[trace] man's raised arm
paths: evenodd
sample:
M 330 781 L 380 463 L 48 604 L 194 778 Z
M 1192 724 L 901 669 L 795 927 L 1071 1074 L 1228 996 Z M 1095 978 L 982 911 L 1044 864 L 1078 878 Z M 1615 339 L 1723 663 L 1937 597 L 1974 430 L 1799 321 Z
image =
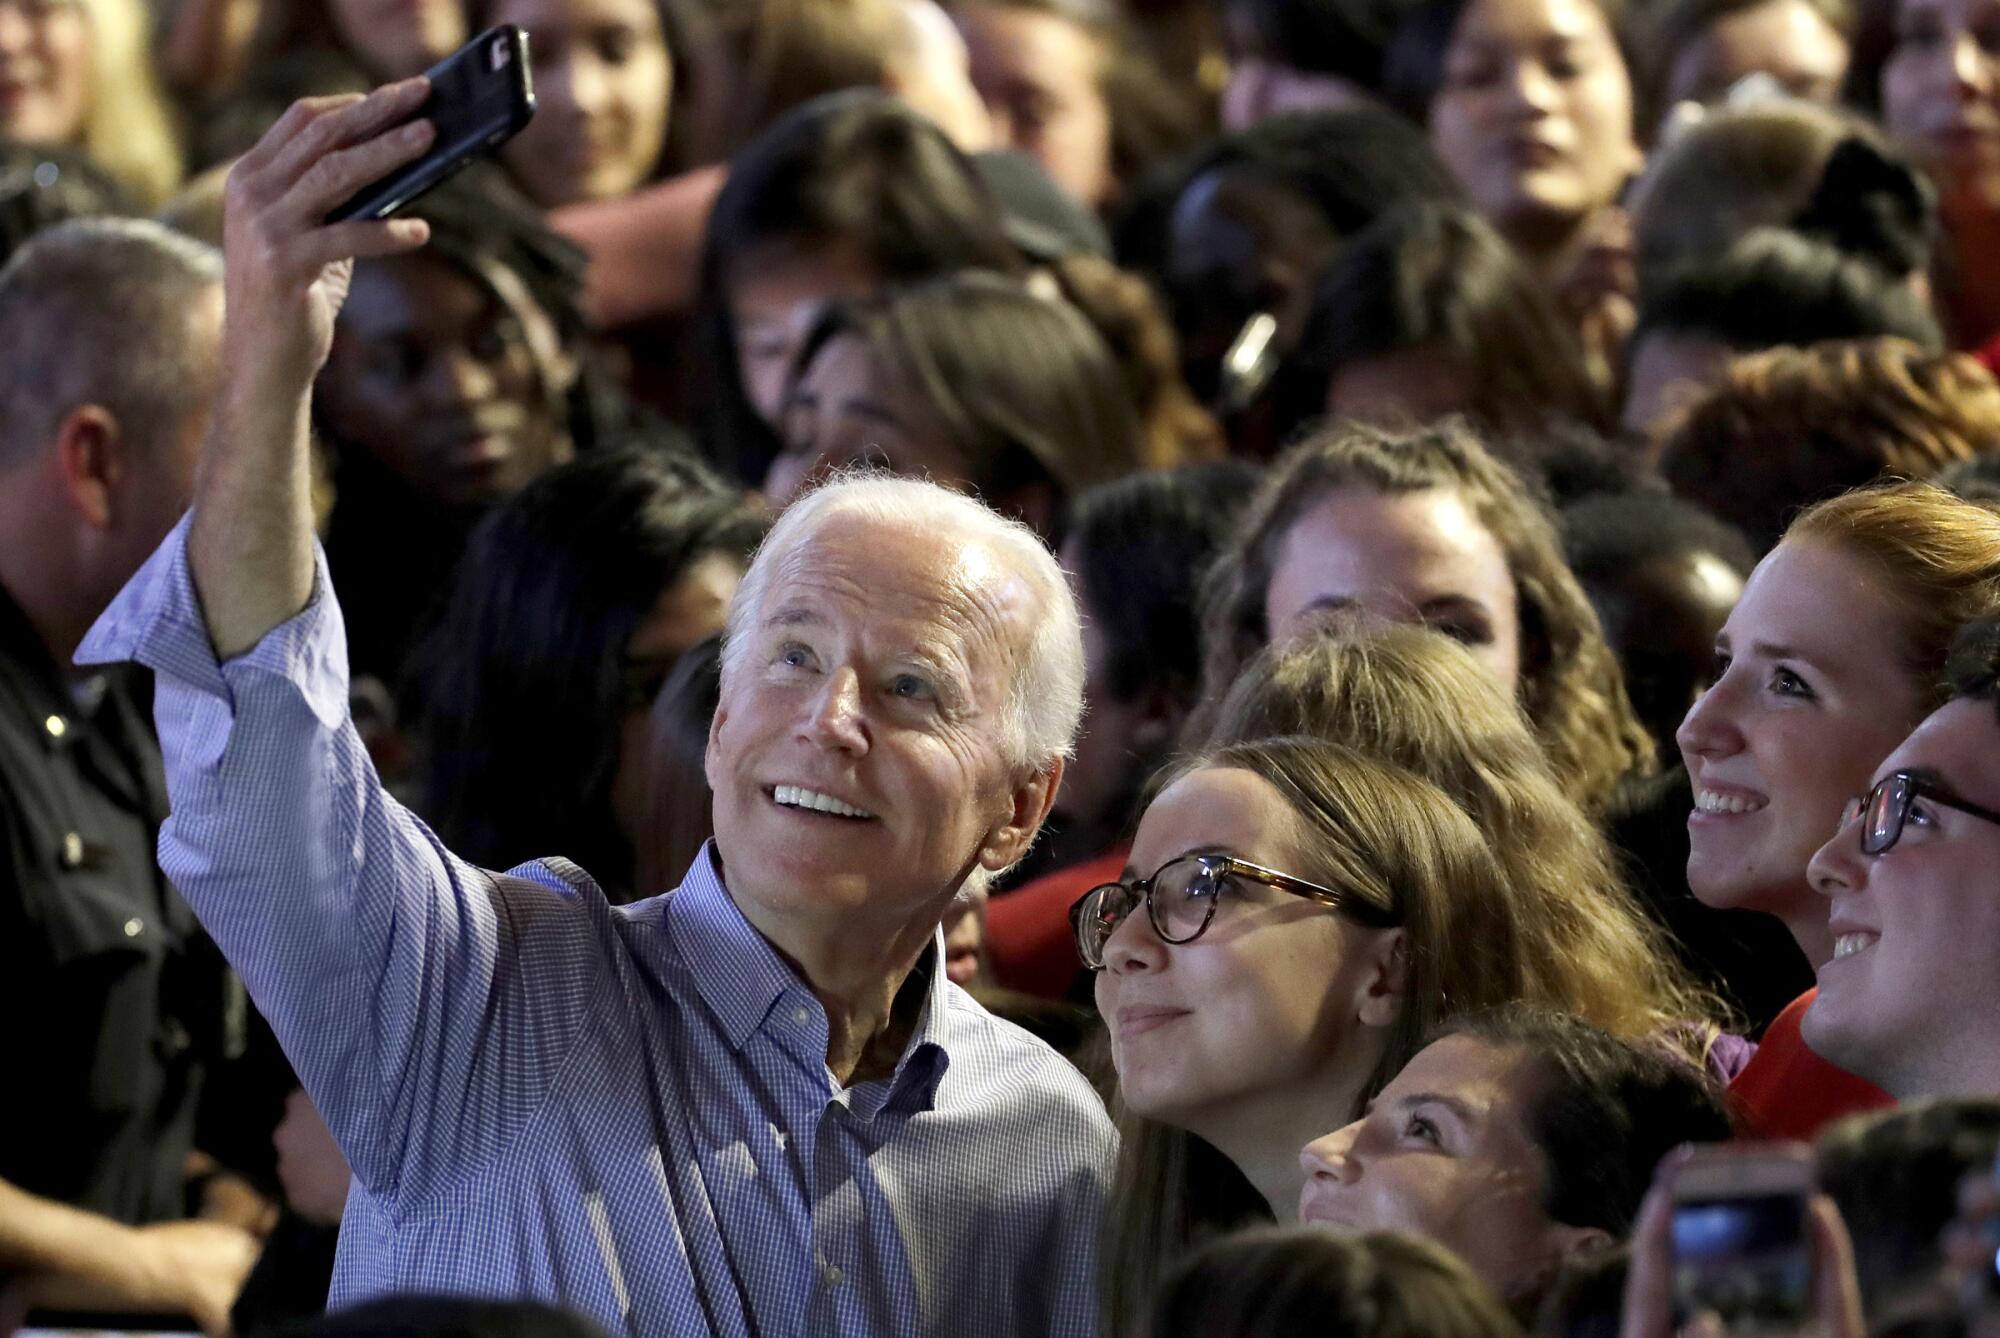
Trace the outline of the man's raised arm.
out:
M 226 293 L 222 389 L 198 474 L 188 548 L 191 573 L 216 656 L 225 660 L 244 652 L 307 605 L 313 593 L 314 568 L 308 461 L 311 386 L 330 349 L 335 317 L 348 288 L 354 259 L 412 251 L 427 240 L 428 226 L 417 220 L 324 224 L 327 212 L 367 184 L 421 155 L 435 134 L 428 120 L 405 123 L 427 96 L 427 82 L 414 78 L 362 96 L 311 99 L 295 104 L 231 171 L 225 192 Z
M 573 886 L 548 870 L 502 881 L 460 862 L 384 790 L 348 712 L 347 650 L 337 602 L 311 530 L 307 465 L 311 386 L 328 350 L 354 257 L 405 253 L 428 237 L 422 222 L 324 224 L 324 214 L 357 189 L 420 154 L 432 138 L 428 126 L 402 127 L 423 101 L 424 83 L 415 80 L 360 97 L 298 103 L 233 171 L 226 195 L 224 382 L 198 476 L 194 509 L 106 609 L 77 652 L 81 664 L 135 660 L 155 670 L 154 702 L 172 811 L 161 830 L 159 861 L 245 981 L 368 1193 L 423 1196 L 504 1144 L 546 1086 L 593 982 L 587 954 L 551 949 L 534 935 L 587 935 L 582 918 L 530 913 L 559 900 L 574 907 Z M 502 989 L 532 970 L 534 990 Z

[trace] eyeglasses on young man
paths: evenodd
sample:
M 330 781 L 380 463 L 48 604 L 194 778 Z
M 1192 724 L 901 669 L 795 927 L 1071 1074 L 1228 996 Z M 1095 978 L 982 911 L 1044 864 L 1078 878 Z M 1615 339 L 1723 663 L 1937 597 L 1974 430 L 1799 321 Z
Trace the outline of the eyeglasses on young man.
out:
M 1866 794 L 1849 800 L 1841 816 L 1840 831 L 1845 831 L 1858 820 L 1863 823 L 1859 845 L 1864 855 L 1880 856 L 1896 846 L 1919 801 L 1926 800 L 2000 825 L 2000 814 L 1959 797 L 1934 778 L 1920 771 L 1902 770 L 1885 777 Z

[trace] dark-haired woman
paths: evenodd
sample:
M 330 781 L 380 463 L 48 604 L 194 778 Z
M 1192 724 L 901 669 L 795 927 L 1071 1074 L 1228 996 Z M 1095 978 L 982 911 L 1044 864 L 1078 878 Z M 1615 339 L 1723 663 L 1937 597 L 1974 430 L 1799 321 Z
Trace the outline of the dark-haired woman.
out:
M 542 851 L 564 850 L 589 867 L 615 900 L 656 889 L 635 886 L 635 849 L 648 825 L 646 728 L 649 709 L 681 654 L 721 629 L 730 597 L 763 528 L 742 497 L 692 459 L 645 448 L 615 448 L 594 452 L 542 478 L 492 515 L 475 531 L 443 613 L 420 654 L 422 809 L 446 842 L 493 867 L 512 866 Z
M 1611 1248 L 1633 1228 L 1660 1160 L 1681 1144 L 1725 1141 L 1731 1133 L 1721 1091 L 1706 1075 L 1650 1042 L 1618 1037 L 1560 1011 L 1512 1005 L 1448 1021 L 1383 1091 L 1365 1116 L 1311 1143 L 1304 1156 L 1312 1172 L 1301 1201 L 1301 1218 L 1342 1230 L 1409 1230 L 1452 1250 L 1519 1313 L 1533 1314 L 1564 1266 Z
M 1886 129 L 1906 144 L 1936 182 L 1948 248 L 1938 272 L 1939 298 L 1955 340 L 1962 347 L 1990 346 L 2000 334 L 2000 36 L 1995 33 L 2000 10 L 1992 0 L 1898 0 L 1894 6 L 1895 40 L 1879 80 Z
M 326 535 L 330 563 L 347 593 L 348 644 L 354 672 L 396 684 L 410 646 L 480 516 L 546 471 L 596 444 L 654 430 L 639 421 L 625 396 L 590 364 L 587 326 L 578 304 L 583 257 L 548 231 L 494 169 L 475 169 L 425 199 L 433 239 L 420 253 L 357 264 L 314 401 L 315 426 L 332 456 L 334 501 Z
M 1428 126 L 1432 142 L 1482 214 L 1510 241 L 1540 281 L 1581 325 L 1604 380 L 1629 322 L 1635 282 L 1629 259 L 1629 227 L 1616 203 L 1625 184 L 1641 167 L 1632 84 L 1612 12 L 1601 0 L 1430 0 L 1408 18 L 1389 50 L 1388 81 L 1396 101 Z
M 1126 184 L 1167 158 L 1191 146 L 1205 122 L 1201 99 L 1171 84 L 1147 52 L 1115 0 L 960 0 L 951 7 L 970 52 L 972 80 L 991 117 L 994 147 L 1017 149 L 1036 158 L 1056 183 L 1088 207 L 1103 209 L 1115 204 Z
M 1237 453 L 1261 457 L 1276 453 L 1287 425 L 1273 420 L 1273 397 L 1264 394 L 1270 372 L 1298 344 L 1310 305 L 1312 280 L 1340 247 L 1398 201 L 1461 199 L 1451 174 L 1419 133 L 1400 118 L 1381 109 L 1354 109 L 1279 117 L 1225 137 L 1198 156 L 1183 175 L 1152 236 L 1120 229 L 1121 260 L 1154 273 L 1164 289 L 1179 338 L 1185 379 L 1197 397 L 1229 416 L 1229 434 Z M 1239 347 L 1238 360 L 1225 367 L 1225 355 Z
M 593 359 L 581 302 L 583 255 L 547 229 L 494 168 L 475 168 L 423 200 L 431 242 L 417 253 L 358 263 L 334 336 L 334 349 L 314 389 L 314 426 L 332 458 L 332 515 L 325 530 L 328 559 L 346 590 L 349 652 L 354 672 L 397 684 L 403 661 L 480 516 L 564 460 L 602 443 L 643 437 L 683 447 L 683 437 L 639 410 Z
M 1138 408 L 1110 351 L 1084 316 L 1065 302 L 1038 296 L 1018 281 L 991 274 L 967 273 L 919 284 L 875 302 L 829 307 L 801 350 L 799 371 L 787 396 L 783 421 L 784 450 L 765 479 L 765 492 L 780 507 L 829 470 L 866 464 L 975 492 L 997 508 L 1025 520 L 1051 541 L 1059 540 L 1069 497 L 1084 487 L 1129 473 L 1142 462 L 1143 440 Z
M 1000 227 L 997 207 L 969 159 L 935 126 L 887 94 L 857 91 L 821 99 L 790 112 L 736 159 L 709 221 L 703 258 L 698 343 L 704 366 L 694 426 L 706 449 L 747 482 L 759 481 L 776 453 L 784 395 L 801 347 L 825 303 L 871 296 L 887 284 L 937 277 L 967 268 L 1019 273 L 1021 257 Z
M 676 75 L 676 0 L 486 0 L 475 6 L 481 25 L 516 24 L 528 32 L 532 44 L 537 110 L 525 129 L 503 148 L 501 160 L 519 187 L 542 208 L 621 198 L 654 176 L 666 144 Z
M 1414 425 L 1461 413 L 1486 430 L 1525 434 L 1557 420 L 1601 428 L 1606 417 L 1605 397 L 1590 375 L 1573 327 L 1511 249 L 1477 213 L 1463 207 L 1423 202 L 1393 209 L 1352 241 L 1320 279 L 1299 351 L 1281 375 L 1301 416 L 1349 418 L 1394 425 Z

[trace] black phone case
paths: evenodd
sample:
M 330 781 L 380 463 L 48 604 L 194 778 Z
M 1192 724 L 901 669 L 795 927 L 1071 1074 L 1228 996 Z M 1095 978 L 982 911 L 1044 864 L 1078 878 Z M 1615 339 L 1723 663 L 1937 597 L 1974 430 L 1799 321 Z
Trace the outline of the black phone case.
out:
M 465 168 L 474 158 L 491 151 L 525 127 L 535 111 L 527 33 L 511 24 L 487 30 L 428 72 L 432 90 L 416 117 L 431 119 L 437 134 L 426 155 L 358 192 L 328 214 L 326 222 L 386 219 Z

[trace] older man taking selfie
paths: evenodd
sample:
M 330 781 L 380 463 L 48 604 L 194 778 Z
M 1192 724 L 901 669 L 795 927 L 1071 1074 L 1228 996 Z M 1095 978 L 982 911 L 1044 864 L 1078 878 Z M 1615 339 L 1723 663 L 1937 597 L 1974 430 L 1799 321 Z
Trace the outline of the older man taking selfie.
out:
M 1046 1047 L 990 1016 L 944 977 L 937 924 L 953 899 L 1022 856 L 1047 812 L 1081 711 L 1078 619 L 1057 566 L 1030 535 L 970 500 L 918 483 L 863 479 L 827 487 L 785 515 L 758 556 L 733 605 L 707 759 L 717 837 L 676 891 L 613 911 L 584 871 L 555 858 L 496 875 L 460 862 L 383 790 L 348 717 L 342 622 L 311 534 L 307 459 L 310 395 L 354 257 L 410 251 L 426 238 L 421 222 L 323 224 L 329 207 L 427 147 L 422 81 L 295 106 L 231 174 L 227 206 L 226 378 L 191 512 L 93 630 L 78 658 L 152 665 L 173 809 L 161 861 L 247 981 L 355 1169 L 333 1300 L 392 1290 L 532 1294 L 581 1309 L 620 1332 L 1083 1334 L 1092 1327 L 1094 1243 L 1114 1135 L 1089 1085 Z

